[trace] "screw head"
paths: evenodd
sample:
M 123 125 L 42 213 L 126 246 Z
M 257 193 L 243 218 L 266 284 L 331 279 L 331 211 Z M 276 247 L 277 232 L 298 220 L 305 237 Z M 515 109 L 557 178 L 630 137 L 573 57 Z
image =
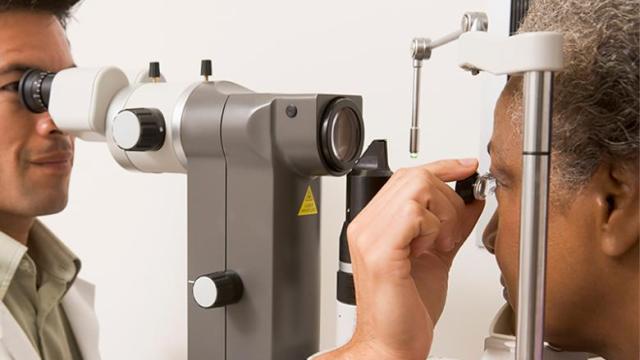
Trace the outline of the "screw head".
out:
M 289 118 L 294 118 L 297 116 L 298 112 L 298 110 L 296 106 L 294 105 L 288 105 L 286 109 L 286 113 Z

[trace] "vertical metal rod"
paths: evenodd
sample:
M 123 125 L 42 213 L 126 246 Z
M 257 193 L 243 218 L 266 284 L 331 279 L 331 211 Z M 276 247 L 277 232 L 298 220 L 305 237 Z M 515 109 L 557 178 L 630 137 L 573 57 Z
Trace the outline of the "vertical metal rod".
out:
M 524 105 L 522 183 L 521 208 L 519 285 L 518 299 L 516 360 L 542 360 L 544 346 L 544 311 L 545 295 L 548 204 L 551 146 L 552 105 L 553 97 L 553 73 L 537 71 L 525 73 L 523 89 Z
M 413 79 L 412 104 L 412 122 L 410 132 L 410 153 L 411 157 L 417 157 L 419 146 L 419 111 L 420 97 L 421 75 L 422 60 L 413 60 L 413 66 L 414 70 Z

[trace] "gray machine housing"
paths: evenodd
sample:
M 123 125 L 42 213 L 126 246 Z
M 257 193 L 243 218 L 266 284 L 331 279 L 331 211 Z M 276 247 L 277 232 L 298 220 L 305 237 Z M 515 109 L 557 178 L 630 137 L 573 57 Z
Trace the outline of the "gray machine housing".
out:
M 239 302 L 222 308 L 206 309 L 198 306 L 189 290 L 188 313 L 189 359 L 234 360 L 265 359 L 303 359 L 318 351 L 319 332 L 320 266 L 320 226 L 318 213 L 299 217 L 298 213 L 309 187 L 319 207 L 320 191 L 319 175 L 327 175 L 327 165 L 320 152 L 320 121 L 329 103 L 342 95 L 292 95 L 256 94 L 230 82 L 206 82 L 198 86 L 187 99 L 181 126 L 181 139 L 188 162 L 188 276 L 191 281 L 204 274 L 228 269 L 237 272 L 244 285 L 244 294 Z M 355 102 L 362 111 L 362 99 L 356 96 L 345 96 Z M 286 111 L 293 106 L 297 111 L 294 117 Z
M 320 281 L 319 273 L 320 233 L 318 208 L 320 196 L 319 176 L 347 174 L 360 156 L 364 137 L 361 97 L 341 95 L 287 95 L 254 93 L 234 83 L 222 81 L 209 82 L 210 62 L 202 63 L 204 81 L 184 84 L 166 82 L 159 70 L 159 64 L 152 63 L 148 75 L 131 84 L 119 68 L 73 68 L 54 73 L 33 69 L 26 71 L 19 83 L 20 98 L 27 109 L 35 113 L 49 112 L 59 129 L 85 140 L 106 142 L 113 157 L 122 167 L 135 171 L 158 173 L 188 173 L 188 358 L 201 360 L 303 359 L 318 350 Z

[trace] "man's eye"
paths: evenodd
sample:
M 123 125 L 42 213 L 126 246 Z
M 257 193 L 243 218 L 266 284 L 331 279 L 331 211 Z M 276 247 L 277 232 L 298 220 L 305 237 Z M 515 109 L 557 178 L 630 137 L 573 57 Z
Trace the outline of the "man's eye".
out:
M 0 86 L 0 91 L 4 91 L 17 92 L 19 87 L 19 82 L 17 81 L 5 85 L 1 87 Z

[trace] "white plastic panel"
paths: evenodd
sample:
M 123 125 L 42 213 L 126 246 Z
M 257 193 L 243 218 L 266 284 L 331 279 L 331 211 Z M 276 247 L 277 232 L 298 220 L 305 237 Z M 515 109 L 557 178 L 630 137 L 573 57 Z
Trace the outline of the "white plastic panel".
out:
M 498 75 L 509 74 L 517 74 L 529 71 L 560 71 L 563 67 L 563 54 L 562 50 L 563 38 L 562 33 L 548 32 L 525 33 L 512 36 L 494 34 L 478 31 L 463 33 L 458 40 L 459 54 L 459 65 L 464 68 L 475 68 Z
M 339 347 L 347 343 L 352 337 L 355 330 L 356 324 L 356 306 L 348 304 L 345 304 L 337 300 L 337 307 L 336 309 L 337 313 L 336 336 L 336 346 Z
M 62 130 L 88 141 L 105 141 L 105 132 L 106 116 L 109 104 L 118 92 L 127 87 L 129 83 L 125 74 L 119 69 L 112 67 L 94 69 L 80 68 L 72 68 L 59 72 L 54 79 L 49 104 L 49 112 L 57 126 Z M 67 96 L 72 93 L 75 96 Z

